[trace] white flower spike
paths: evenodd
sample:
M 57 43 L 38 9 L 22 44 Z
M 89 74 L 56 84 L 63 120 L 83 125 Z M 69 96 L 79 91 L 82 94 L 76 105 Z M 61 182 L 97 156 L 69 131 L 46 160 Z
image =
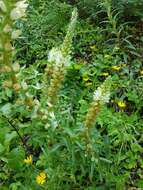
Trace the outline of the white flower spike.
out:
M 28 7 L 28 3 L 27 5 L 26 0 L 22 0 L 24 1 L 20 1 L 15 4 L 15 8 L 11 11 L 10 16 L 12 20 L 16 20 L 20 18 L 25 16 L 26 8 Z

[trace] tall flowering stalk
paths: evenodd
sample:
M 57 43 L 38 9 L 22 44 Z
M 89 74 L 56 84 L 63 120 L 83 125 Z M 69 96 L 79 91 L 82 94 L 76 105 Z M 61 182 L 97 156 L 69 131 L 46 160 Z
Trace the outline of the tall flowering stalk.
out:
M 18 38 L 21 33 L 21 31 L 19 30 L 13 30 L 13 26 L 14 22 L 21 18 L 25 16 L 25 12 L 28 5 L 26 2 L 26 0 L 19 1 L 15 0 L 11 1 L 5 0 L 0 0 L 0 72 L 3 73 L 7 73 L 9 77 L 9 80 L 5 81 L 4 82 L 4 87 L 12 87 L 16 90 L 17 90 L 21 87 L 20 86 L 17 82 L 16 72 L 17 73 L 18 73 L 20 69 L 19 65 L 17 63 L 13 64 L 12 63 L 12 59 L 14 51 L 14 47 L 12 45 L 12 40 Z
M 101 108 L 104 104 L 109 102 L 110 96 L 111 79 L 110 75 L 103 83 L 100 87 L 98 87 L 95 91 L 93 95 L 93 101 L 91 103 L 85 118 L 84 127 L 85 125 L 84 132 L 84 140 L 86 144 L 86 154 L 88 154 L 93 157 L 94 157 L 93 145 L 91 135 L 91 129 L 93 125 L 95 122 L 97 116 L 100 111 Z
M 104 105 L 104 104 L 109 102 L 110 96 L 110 91 L 111 81 L 111 77 L 109 76 L 100 87 L 98 87 L 96 91 L 95 91 L 93 96 L 93 100 L 90 106 L 85 119 L 85 125 L 86 129 L 87 129 L 91 128 L 94 123 L 96 119 L 96 117 L 99 112 L 102 105 Z
M 49 103 L 54 104 L 57 97 L 58 92 L 60 88 L 62 80 L 64 79 L 65 71 L 66 73 L 66 68 L 70 63 L 70 56 L 72 44 L 72 40 L 74 33 L 75 28 L 77 19 L 77 9 L 74 9 L 72 13 L 71 21 L 68 27 L 67 33 L 63 43 L 60 47 L 56 48 L 54 48 L 49 52 L 48 59 L 49 64 L 48 65 L 46 69 L 46 72 L 49 72 L 49 69 L 53 68 L 52 69 L 52 75 L 50 83 L 48 90 L 48 99 Z M 52 64 L 52 67 L 51 66 Z

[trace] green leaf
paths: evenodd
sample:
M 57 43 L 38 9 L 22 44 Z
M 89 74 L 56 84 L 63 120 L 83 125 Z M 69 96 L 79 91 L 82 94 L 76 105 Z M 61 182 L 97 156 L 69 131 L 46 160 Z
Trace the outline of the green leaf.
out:
M 9 116 L 12 111 L 12 105 L 9 103 L 5 104 L 1 109 L 2 113 L 7 116 L 8 114 Z
M 0 155 L 4 152 L 5 148 L 1 143 L 0 146 Z
M 25 153 L 23 149 L 24 148 L 19 147 L 18 148 L 14 148 L 8 155 L 8 166 L 13 169 L 20 169 L 22 166 L 24 162 L 23 162 L 25 157 Z
M 8 133 L 5 135 L 5 139 L 4 144 L 9 144 L 13 138 L 14 139 L 17 135 L 18 134 L 14 131 L 10 133 Z
M 10 189 L 13 190 L 18 190 L 21 185 L 21 182 L 16 182 L 18 183 L 13 183 L 10 185 Z
M 131 148 L 133 152 L 143 152 L 143 149 L 139 144 L 135 143 L 131 145 Z

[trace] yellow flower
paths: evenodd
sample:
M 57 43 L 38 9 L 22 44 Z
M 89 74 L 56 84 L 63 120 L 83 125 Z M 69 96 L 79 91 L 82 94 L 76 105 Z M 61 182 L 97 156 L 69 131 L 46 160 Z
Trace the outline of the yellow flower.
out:
M 122 101 L 120 101 L 117 103 L 120 108 L 125 108 L 126 106 L 126 104 Z
M 113 69 L 111 70 L 118 71 L 121 69 L 121 66 L 112 66 L 111 68 Z
M 46 179 L 46 174 L 43 172 L 41 172 L 36 178 L 36 180 L 37 184 L 41 184 L 41 185 L 45 183 Z
M 101 76 L 109 76 L 109 73 L 108 72 L 105 72 L 101 73 Z
M 140 72 L 140 75 L 143 75 L 143 68 Z
M 32 156 L 33 155 L 29 155 L 25 160 L 24 158 L 24 162 L 27 164 L 32 164 L 33 161 Z

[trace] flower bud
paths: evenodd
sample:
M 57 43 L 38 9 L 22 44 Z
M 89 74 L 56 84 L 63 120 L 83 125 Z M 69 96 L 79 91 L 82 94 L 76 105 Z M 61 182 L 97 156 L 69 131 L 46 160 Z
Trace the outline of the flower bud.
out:
M 28 88 L 28 86 L 26 82 L 22 81 L 21 84 L 21 86 L 23 90 L 27 90 Z
M 7 51 L 13 50 L 12 49 L 12 45 L 8 42 L 4 45 L 4 49 Z
M 6 81 L 4 81 L 2 86 L 4 87 L 8 87 L 8 88 L 12 87 L 13 84 L 12 81 L 8 80 Z
M 14 72 L 19 72 L 20 70 L 20 65 L 18 63 L 14 63 L 12 66 Z
M 4 72 L 8 73 L 12 71 L 12 68 L 10 66 L 4 65 L 0 68 L 1 73 L 2 72 Z
M 21 105 L 25 104 L 24 103 L 24 100 L 20 99 L 17 99 L 16 102 L 16 104 Z
M 22 33 L 21 30 L 16 30 L 12 32 L 11 37 L 13 39 L 17 39 L 21 34 Z
M 10 33 L 12 30 L 11 26 L 8 24 L 6 24 L 3 30 L 4 33 Z
M 33 104 L 33 98 L 31 97 L 27 97 L 25 100 L 25 104 L 28 106 L 32 106 Z
M 13 83 L 13 88 L 15 91 L 19 91 L 21 88 L 20 84 L 16 83 L 14 85 Z

